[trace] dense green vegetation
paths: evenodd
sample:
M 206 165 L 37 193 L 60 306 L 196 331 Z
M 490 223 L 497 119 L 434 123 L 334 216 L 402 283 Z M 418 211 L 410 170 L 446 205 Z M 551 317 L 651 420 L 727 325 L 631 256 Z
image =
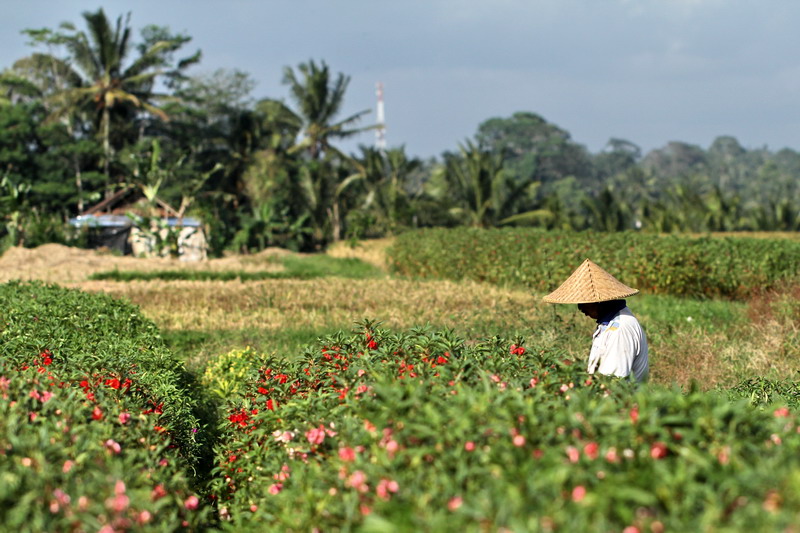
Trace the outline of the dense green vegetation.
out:
M 115 270 L 96 273 L 89 276 L 90 280 L 132 281 L 137 280 L 175 280 L 198 281 L 249 281 L 271 279 L 310 279 L 331 276 L 361 279 L 383 275 L 378 268 L 355 258 L 336 258 L 323 255 L 314 255 L 303 257 L 288 256 L 280 261 L 285 269 L 273 271 L 246 271 L 224 270 L 220 271 L 198 270 L 119 271 Z
M 0 286 L 0 474 L 0 524 L 23 531 L 67 531 L 108 526 L 120 531 L 147 526 L 156 531 L 175 531 L 184 523 L 195 529 L 209 522 L 209 510 L 199 504 L 197 493 L 203 479 L 194 474 L 207 468 L 207 448 L 213 441 L 213 413 L 202 391 L 197 391 L 192 377 L 165 347 L 153 323 L 143 318 L 135 307 L 111 298 L 39 284 L 10 283 Z
M 655 530 L 768 530 L 784 528 L 798 519 L 797 462 L 800 439 L 794 413 L 800 397 L 794 381 L 752 377 L 707 391 L 651 383 L 636 388 L 624 380 L 586 375 L 580 354 L 571 348 L 580 326 L 565 315 L 523 311 L 511 300 L 474 324 L 457 322 L 470 337 L 432 326 L 389 330 L 367 321 L 308 343 L 319 331 L 280 330 L 254 333 L 254 341 L 273 336 L 285 347 L 268 354 L 246 346 L 243 336 L 237 349 L 194 365 L 195 378 L 169 353 L 156 328 L 133 305 L 108 297 L 34 283 L 0 285 L 0 450 L 2 524 L 22 530 L 65 530 L 110 527 L 120 530 L 228 530 L 357 528 L 414 531 L 431 524 L 470 530 L 506 528 L 536 531 L 557 527 Z M 741 330 L 746 322 L 741 302 L 702 302 L 661 295 L 643 297 L 635 303 L 650 328 L 655 367 L 668 367 L 667 355 L 655 347 L 681 339 L 683 333 Z M 210 330 L 204 338 L 172 334 L 172 343 L 189 356 L 198 349 L 192 343 L 226 342 Z M 791 329 L 797 311 L 777 297 L 763 304 Z M 746 353 L 724 364 L 753 369 Z M 422 302 L 416 295 L 414 322 L 419 323 Z M 291 303 L 308 313 L 308 302 Z
M 585 258 L 590 258 L 631 286 L 644 292 L 700 298 L 718 297 L 743 298 L 796 279 L 800 250 L 800 242 L 784 239 L 766 239 L 705 237 L 701 238 L 677 235 L 662 236 L 634 232 L 614 233 L 547 231 L 533 231 L 529 229 L 493 229 L 487 230 L 462 228 L 453 230 L 433 229 L 407 233 L 399 236 L 388 252 L 395 272 L 402 275 L 457 280 L 465 279 L 529 287 L 543 293 L 555 289 Z
M 800 227 L 799 191 L 800 153 L 793 150 L 746 149 L 730 136 L 718 136 L 707 149 L 677 141 L 645 154 L 632 141 L 612 138 L 600 153 L 591 153 L 564 130 L 529 110 L 479 123 L 474 136 L 439 158 L 423 161 L 399 147 L 383 151 L 363 146 L 356 153 L 344 154 L 335 144 L 372 125 L 363 123 L 366 111 L 341 117 L 350 77 L 332 71 L 325 62 L 312 60 L 284 70 L 287 94 L 255 96 L 249 74 L 236 69 L 192 76 L 192 67 L 200 64 L 201 52 L 188 49 L 191 37 L 154 24 L 143 27 L 136 37 L 125 16 L 110 20 L 103 10 L 84 13 L 79 25 L 24 30 L 33 51 L 0 72 L 0 210 L 2 246 L 74 241 L 77 237 L 65 232 L 64 220 L 92 208 L 123 207 L 140 215 L 140 225 L 162 216 L 194 216 L 205 222 L 212 254 L 230 250 L 252 252 L 273 245 L 314 251 L 342 238 L 392 235 L 409 228 L 433 226 L 533 226 L 551 229 L 640 230 L 658 233 L 679 231 L 796 230 Z

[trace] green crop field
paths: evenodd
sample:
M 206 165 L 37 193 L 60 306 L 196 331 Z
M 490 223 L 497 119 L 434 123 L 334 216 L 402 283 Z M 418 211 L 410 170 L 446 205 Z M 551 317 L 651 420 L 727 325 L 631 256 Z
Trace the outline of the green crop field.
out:
M 12 268 L 15 249 L 0 259 L 6 277 L 49 282 L 12 282 L 0 286 L 0 524 L 20 531 L 173 530 L 469 531 L 695 531 L 788 530 L 800 520 L 800 435 L 795 414 L 800 400 L 796 384 L 800 288 L 794 280 L 793 239 L 721 237 L 640 239 L 636 256 L 598 257 L 586 234 L 559 234 L 556 242 L 539 232 L 509 232 L 496 235 L 457 231 L 405 235 L 393 242 L 334 248 L 328 255 L 249 256 L 190 267 L 161 260 L 134 260 L 50 247 L 30 252 Z M 650 344 L 651 381 L 637 388 L 622 380 L 587 375 L 584 367 L 594 325 L 573 307 L 542 304 L 541 297 L 560 282 L 588 251 L 600 265 L 644 292 L 628 300 L 646 330 Z M 625 260 L 652 261 L 661 260 L 649 270 L 624 270 Z M 728 256 L 738 277 L 731 278 L 713 254 Z M 571 253 L 554 257 L 557 245 Z

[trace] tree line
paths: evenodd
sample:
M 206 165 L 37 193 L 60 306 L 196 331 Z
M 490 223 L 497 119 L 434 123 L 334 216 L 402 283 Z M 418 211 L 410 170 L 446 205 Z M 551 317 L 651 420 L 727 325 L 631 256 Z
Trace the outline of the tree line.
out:
M 201 61 L 201 52 L 188 50 L 191 37 L 149 24 L 134 37 L 129 15 L 112 20 L 101 9 L 83 13 L 81 25 L 65 23 L 58 27 L 24 30 L 33 51 L 0 72 L 0 236 L 3 246 L 67 242 L 66 219 L 123 205 L 144 218 L 197 216 L 207 226 L 211 251 L 254 252 L 271 245 L 314 251 L 341 239 L 386 236 L 415 227 L 468 225 L 482 227 L 508 225 L 580 230 L 674 232 L 797 230 L 800 225 L 797 177 L 800 173 L 800 153 L 793 150 L 745 149 L 734 137 L 718 136 L 708 149 L 677 141 L 645 154 L 631 141 L 613 138 L 596 154 L 574 141 L 568 132 L 531 111 L 482 121 L 473 137 L 435 158 L 424 160 L 406 153 L 403 146 L 383 150 L 363 145 L 353 154 L 338 149 L 338 142 L 379 125 L 364 123 L 369 110 L 341 116 L 350 77 L 332 71 L 324 61 L 311 60 L 283 70 L 286 97 L 253 98 L 254 83 L 247 73 L 234 69 L 190 76 L 189 69 Z

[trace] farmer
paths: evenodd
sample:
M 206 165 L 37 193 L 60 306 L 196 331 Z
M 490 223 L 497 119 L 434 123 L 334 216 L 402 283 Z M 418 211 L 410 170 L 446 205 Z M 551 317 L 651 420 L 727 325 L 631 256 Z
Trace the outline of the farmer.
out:
M 631 377 L 639 383 L 647 379 L 649 367 L 648 360 L 648 347 L 645 333 L 637 320 L 626 305 L 624 298 L 637 294 L 639 291 L 625 285 L 587 258 L 558 289 L 542 298 L 547 303 L 577 304 L 580 311 L 597 322 L 588 363 L 588 372 L 623 377 Z

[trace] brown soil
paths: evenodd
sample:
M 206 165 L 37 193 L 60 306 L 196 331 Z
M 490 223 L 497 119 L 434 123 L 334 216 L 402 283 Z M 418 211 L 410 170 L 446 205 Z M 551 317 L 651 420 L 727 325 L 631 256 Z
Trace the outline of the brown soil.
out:
M 7 250 L 0 258 L 0 283 L 14 279 L 27 280 L 39 280 L 57 283 L 73 283 L 85 281 L 92 273 L 116 269 L 125 271 L 134 270 L 142 271 L 165 270 L 209 270 L 278 271 L 284 268 L 276 259 L 291 252 L 280 249 L 267 249 L 258 254 L 247 256 L 233 256 L 190 263 L 168 258 L 136 258 L 128 256 L 117 256 L 103 250 L 87 250 L 56 244 L 46 244 L 32 249 L 17 247 Z

